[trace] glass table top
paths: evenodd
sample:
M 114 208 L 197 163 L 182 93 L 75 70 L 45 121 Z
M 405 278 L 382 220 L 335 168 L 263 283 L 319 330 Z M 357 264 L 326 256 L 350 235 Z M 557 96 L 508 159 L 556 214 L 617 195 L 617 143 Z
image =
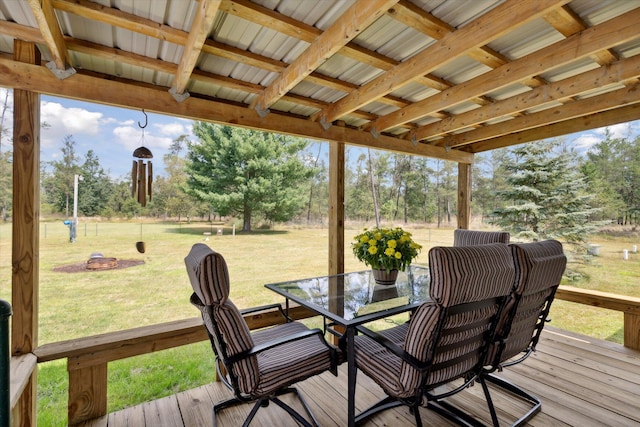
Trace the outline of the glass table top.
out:
M 430 277 L 428 267 L 411 265 L 405 272 L 399 272 L 398 278 L 395 285 L 379 285 L 375 283 L 371 270 L 347 273 L 331 276 L 325 276 L 264 285 L 281 295 L 340 323 L 346 325 L 362 323 L 369 320 L 402 312 L 429 300 L 429 285 Z

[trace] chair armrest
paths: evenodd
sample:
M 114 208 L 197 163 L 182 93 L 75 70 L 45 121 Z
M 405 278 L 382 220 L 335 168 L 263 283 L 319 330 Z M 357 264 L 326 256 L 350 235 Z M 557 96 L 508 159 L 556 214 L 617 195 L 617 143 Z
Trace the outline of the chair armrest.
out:
M 418 359 L 397 345 L 387 338 L 380 334 L 365 327 L 360 325 L 361 326 L 356 326 L 356 330 L 364 335 L 368 336 L 370 338 L 387 349 L 395 355 L 422 372 L 429 368 L 430 363 L 423 362 Z
M 229 357 L 227 360 L 230 364 L 233 364 L 244 359 L 258 354 L 267 350 L 289 342 L 291 342 L 307 338 L 314 335 L 318 335 L 329 350 L 333 350 L 326 342 L 320 329 L 315 328 L 309 330 L 286 336 L 271 340 L 255 346 L 248 350 Z
M 242 315 L 248 314 L 256 312 L 264 311 L 272 309 L 277 308 L 279 312 L 283 315 L 284 318 L 288 319 L 283 309 L 281 304 L 277 303 L 273 303 L 273 304 L 264 305 L 260 306 L 252 307 L 240 310 L 239 310 Z

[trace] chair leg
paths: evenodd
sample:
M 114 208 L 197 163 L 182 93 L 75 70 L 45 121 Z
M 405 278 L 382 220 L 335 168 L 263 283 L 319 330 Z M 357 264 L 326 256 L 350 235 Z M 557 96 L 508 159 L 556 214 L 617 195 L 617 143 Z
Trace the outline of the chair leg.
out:
M 216 427 L 217 424 L 216 419 L 216 413 L 226 408 L 228 408 L 237 405 L 247 403 L 234 397 L 220 402 L 216 404 L 214 404 L 212 412 L 213 424 L 214 427 Z
M 452 421 L 458 425 L 468 427 L 486 427 L 483 423 L 473 418 L 468 414 L 456 407 L 443 400 L 439 400 L 435 401 L 428 401 L 427 408 L 435 412 Z
M 481 384 L 490 413 L 492 421 L 494 427 L 499 427 L 499 422 L 491 396 L 487 385 L 484 377 L 480 376 L 478 379 Z
M 383 399 L 377 403 L 362 412 L 355 417 L 355 424 L 358 425 L 374 415 L 385 410 L 404 405 L 405 403 L 391 396 L 388 396 Z
M 318 423 L 316 419 L 302 395 L 298 392 L 297 388 L 291 387 L 280 391 L 274 396 L 269 399 L 282 408 L 300 424 L 306 427 L 318 427 Z M 311 422 L 311 423 L 303 418 L 299 413 L 290 406 L 277 397 L 289 393 L 294 393 L 301 403 Z
M 258 399 L 253 406 L 249 414 L 243 423 L 243 427 L 248 427 L 251 422 L 260 408 L 268 406 L 269 402 L 273 402 L 284 410 L 301 425 L 305 427 L 319 427 L 318 422 L 304 398 L 295 387 L 291 387 L 277 391 L 275 395 L 267 398 Z M 292 392 L 298 398 L 302 405 L 311 422 L 302 417 L 296 410 L 278 398 L 278 397 Z M 236 405 L 248 403 L 235 397 L 218 403 L 213 406 L 213 426 L 216 427 L 216 413 L 222 410 Z
M 489 374 L 484 377 L 486 381 L 488 381 L 500 388 L 501 388 L 530 403 L 532 406 L 530 410 L 512 424 L 512 426 L 520 426 L 526 423 L 541 410 L 541 400 L 537 397 L 527 392 L 513 383 L 492 374 Z
M 422 421 L 419 409 L 420 409 L 420 406 L 418 402 L 416 402 L 411 408 L 415 418 L 416 423 L 416 427 L 422 427 Z

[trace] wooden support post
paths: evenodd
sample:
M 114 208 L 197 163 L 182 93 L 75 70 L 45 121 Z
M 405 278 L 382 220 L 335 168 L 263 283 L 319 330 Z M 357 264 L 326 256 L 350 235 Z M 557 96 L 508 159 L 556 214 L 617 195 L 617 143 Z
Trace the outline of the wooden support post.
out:
M 107 414 L 107 362 L 91 365 L 92 360 L 76 360 L 79 359 L 92 359 L 93 355 L 89 354 L 88 356 L 82 356 L 78 358 L 69 358 L 68 362 L 69 378 L 68 424 L 70 426 L 76 425 L 88 420 L 100 417 Z M 79 369 L 72 368 L 77 365 L 83 366 Z
M 329 142 L 330 147 L 329 160 L 329 261 L 328 275 L 334 275 L 344 273 L 344 187 L 345 149 L 344 143 L 338 142 Z M 329 285 L 329 294 L 339 295 L 343 294 L 344 284 L 342 280 L 332 280 Z M 341 301 L 329 298 L 330 304 L 335 304 L 344 307 Z M 333 343 L 337 345 L 337 337 L 332 336 Z M 329 307 L 333 311 L 339 310 L 338 307 Z M 344 332 L 344 330 L 337 328 L 340 332 Z
M 624 314 L 624 346 L 627 347 L 638 350 L 640 350 L 640 315 L 626 312 Z
M 468 163 L 458 163 L 458 195 L 457 218 L 457 228 L 462 229 L 469 229 L 470 225 L 471 209 L 471 171 L 472 165 Z
M 345 147 L 344 143 L 338 142 L 329 142 L 330 147 L 329 164 L 329 262 L 328 275 L 344 273 L 344 187 Z
M 37 347 L 38 327 L 39 242 L 40 170 L 40 97 L 38 93 L 14 89 L 13 167 L 12 266 L 12 304 L 13 308 L 11 353 L 15 356 L 31 353 Z M 12 426 L 29 426 L 36 425 L 36 388 L 37 370 L 34 370 L 28 383 L 12 411 Z M 14 44 L 14 57 L 16 61 L 39 65 L 41 61 L 39 50 L 35 44 L 15 39 Z

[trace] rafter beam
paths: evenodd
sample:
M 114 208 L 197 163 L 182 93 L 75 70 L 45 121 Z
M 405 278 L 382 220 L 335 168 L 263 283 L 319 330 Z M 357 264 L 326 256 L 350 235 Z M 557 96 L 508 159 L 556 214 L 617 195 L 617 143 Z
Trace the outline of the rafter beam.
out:
M 430 97 L 375 120 L 379 129 L 383 129 L 424 116 L 430 112 L 445 109 L 465 101 L 468 97 L 479 95 L 502 88 L 531 76 L 537 75 L 552 67 L 558 67 L 565 64 L 590 55 L 594 52 L 622 43 L 637 37 L 637 23 L 640 19 L 640 9 L 636 9 L 626 14 L 612 19 L 547 47 L 460 84 L 439 94 L 437 98 Z M 412 140 L 421 140 L 431 136 L 418 129 L 411 134 Z
M 52 0 L 57 9 L 86 18 L 179 45 L 186 45 L 188 36 L 187 32 L 112 8 L 105 7 L 86 0 Z M 302 23 L 250 2 L 223 0 L 220 7 L 221 11 L 276 28 L 288 35 L 296 35 L 306 41 L 315 39 L 321 34 L 320 30 Z M 287 67 L 287 63 L 207 39 L 202 48 L 201 52 L 235 61 L 269 71 L 279 73 Z M 307 79 L 318 85 L 348 92 L 355 87 L 349 83 L 313 72 Z M 16 24 L 12 27 L 0 20 L 0 31 L 18 38 L 38 42 L 43 41 L 25 37 L 19 34 L 32 29 Z M 409 103 L 387 95 L 379 101 L 400 107 L 405 106 Z M 350 47 L 350 52 L 358 52 L 358 56 L 383 58 L 382 56 L 368 50 Z M 429 86 L 441 90 L 452 86 L 443 82 L 436 82 L 435 76 L 433 79 L 425 79 Z M 386 57 L 385 69 L 391 68 L 396 62 Z
M 566 5 L 561 8 L 556 9 L 543 18 L 558 31 L 566 37 L 568 37 L 589 27 L 578 14 Z M 617 53 L 609 49 L 606 49 L 596 52 L 592 55 L 593 59 L 601 65 L 608 64 L 618 59 Z
M 369 0 L 365 2 L 356 2 L 347 10 L 328 28 L 299 56 L 255 99 L 251 106 L 260 114 L 264 114 L 269 107 L 350 41 L 388 10 L 398 0 Z
M 223 0 L 220 10 L 235 16 L 271 29 L 296 39 L 312 43 L 323 31 L 314 27 L 247 0 Z M 350 41 L 337 52 L 338 54 L 378 69 L 387 71 L 398 65 L 400 62 L 354 43 Z M 426 74 L 415 79 L 415 82 L 437 90 L 444 90 L 454 85 L 434 75 Z M 428 14 L 423 19 L 438 21 L 435 17 Z M 487 101 L 480 99 L 473 100 L 483 106 Z M 389 96 L 378 99 L 385 103 Z
M 218 10 L 220 5 L 221 0 L 203 0 L 198 5 L 195 15 L 175 77 L 173 86 L 170 91 L 176 100 L 183 100 L 187 84 L 202 50 L 204 44 L 210 32 Z
M 458 130 L 478 125 L 484 122 L 501 117 L 512 115 L 550 102 L 563 100 L 585 92 L 623 81 L 640 77 L 640 54 L 628 59 L 622 60 L 610 65 L 588 71 L 581 74 L 541 86 L 532 90 L 503 100 L 497 101 L 492 104 L 450 117 L 446 119 L 421 127 L 416 132 L 416 137 L 423 136 L 435 137 Z
M 380 97 L 385 95 L 423 75 L 429 73 L 470 50 L 484 45 L 517 26 L 521 25 L 545 14 L 552 8 L 561 6 L 570 0 L 545 0 L 530 2 L 524 2 L 511 0 L 501 4 L 492 10 L 454 32 L 450 33 L 415 56 L 402 63 L 339 100 L 323 112 L 321 121 L 328 123 Z M 391 127 L 384 127 L 376 126 L 375 131 L 379 131 Z
M 477 153 L 544 139 L 566 135 L 591 129 L 599 128 L 632 121 L 636 120 L 640 120 L 640 103 L 636 103 L 618 108 L 585 116 L 581 116 L 573 119 L 527 130 L 484 141 L 482 141 L 464 148 L 467 152 Z
M 99 78 L 79 73 L 72 79 L 62 82 L 55 78 L 44 67 L 16 62 L 0 56 L 0 67 L 4 72 L 0 74 L 0 86 L 4 86 L 58 96 L 122 107 L 138 109 L 144 108 L 146 111 L 220 123 L 328 141 L 335 141 L 390 151 L 466 163 L 473 163 L 473 155 L 464 151 L 450 150 L 426 144 L 413 145 L 409 141 L 384 135 L 374 139 L 371 133 L 347 127 L 334 126 L 326 131 L 320 124 L 304 119 L 283 115 L 279 118 L 277 112 L 263 118 L 245 107 L 216 101 L 202 99 L 192 96 L 182 103 L 168 102 L 166 89 Z
M 478 129 L 450 136 L 438 142 L 449 148 L 455 148 L 481 141 L 495 138 L 509 134 L 538 127 L 546 126 L 556 122 L 568 120 L 578 117 L 617 108 L 621 106 L 640 102 L 640 83 L 598 96 L 589 97 L 572 102 L 559 107 L 553 107 L 536 113 L 525 115 L 499 123 L 501 125 L 483 127 Z
M 66 78 L 75 73 L 70 64 L 69 56 L 60 27 L 50 0 L 28 0 L 29 5 L 37 22 L 43 39 L 52 57 L 52 62 L 47 66 L 60 78 Z

